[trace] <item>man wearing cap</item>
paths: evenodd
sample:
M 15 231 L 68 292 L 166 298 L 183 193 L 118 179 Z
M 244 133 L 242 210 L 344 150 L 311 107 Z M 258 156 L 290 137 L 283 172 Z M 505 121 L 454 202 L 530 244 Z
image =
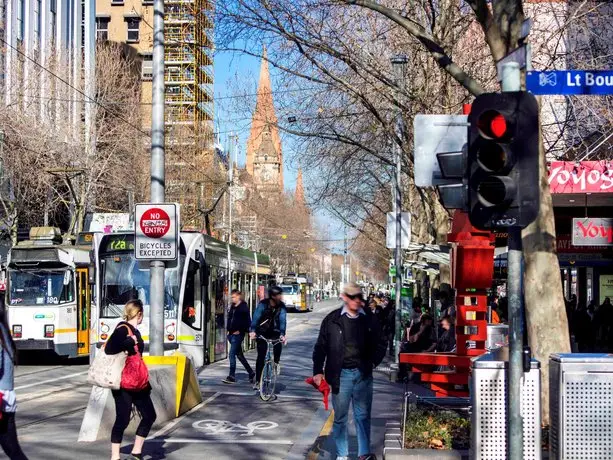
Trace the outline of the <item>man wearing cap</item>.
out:
M 334 411 L 333 437 L 336 443 L 337 460 L 346 460 L 349 454 L 347 426 L 349 406 L 353 400 L 353 409 L 358 441 L 358 454 L 360 460 L 376 460 L 375 455 L 370 453 L 370 439 L 371 411 L 373 392 L 373 370 L 382 360 L 385 355 L 387 344 L 378 320 L 369 310 L 363 308 L 363 298 L 360 286 L 354 283 L 347 283 L 343 289 L 341 297 L 344 302 L 342 307 L 330 313 L 322 322 L 317 342 L 313 352 L 313 381 L 318 387 L 324 377 L 332 389 L 332 400 Z

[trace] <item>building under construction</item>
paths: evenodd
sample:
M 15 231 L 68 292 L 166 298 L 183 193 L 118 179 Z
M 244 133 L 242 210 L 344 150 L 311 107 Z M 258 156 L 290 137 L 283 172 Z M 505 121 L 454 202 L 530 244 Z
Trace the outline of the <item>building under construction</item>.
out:
M 214 153 L 213 112 L 213 3 L 209 0 L 165 0 L 165 79 L 166 165 L 166 200 L 181 203 L 181 219 L 183 227 L 201 229 L 204 218 L 198 209 L 206 209 L 225 182 L 220 163 L 216 161 Z M 149 130 L 151 125 L 153 22 L 153 0 L 97 0 L 96 5 L 97 33 L 98 39 L 125 43 L 136 50 L 142 59 L 142 75 L 143 128 Z

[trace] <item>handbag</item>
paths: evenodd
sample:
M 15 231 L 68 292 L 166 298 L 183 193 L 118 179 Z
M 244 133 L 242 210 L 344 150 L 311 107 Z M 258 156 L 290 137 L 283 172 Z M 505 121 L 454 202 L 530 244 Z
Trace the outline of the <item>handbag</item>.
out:
M 99 353 L 97 353 L 88 371 L 87 383 L 101 387 L 115 390 L 120 389 L 122 374 L 126 361 L 127 353 L 123 352 L 114 355 L 110 355 L 105 352 L 105 346 L 103 345 Z
M 148 369 L 141 356 L 136 343 L 135 342 L 134 347 L 136 354 L 127 357 L 121 376 L 121 388 L 130 391 L 139 391 L 143 390 L 148 386 L 149 380 L 149 376 Z M 133 335 L 132 331 L 128 327 L 130 337 L 134 336 Z

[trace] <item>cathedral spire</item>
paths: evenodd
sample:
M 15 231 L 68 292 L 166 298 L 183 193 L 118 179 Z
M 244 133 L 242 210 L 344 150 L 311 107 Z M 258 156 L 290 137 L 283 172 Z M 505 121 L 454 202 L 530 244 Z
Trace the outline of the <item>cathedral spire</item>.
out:
M 283 192 L 283 159 L 280 138 L 278 128 L 278 120 L 275 112 L 266 47 L 264 46 L 257 93 L 256 107 L 252 118 L 252 122 L 250 134 L 247 145 L 246 169 L 249 174 L 256 175 L 255 166 L 257 162 L 257 157 L 263 149 L 268 153 L 273 154 L 271 160 L 278 165 L 278 182 L 279 190 Z
M 299 168 L 297 174 L 296 187 L 294 197 L 295 203 L 300 206 L 304 207 L 306 206 L 304 190 L 302 168 Z

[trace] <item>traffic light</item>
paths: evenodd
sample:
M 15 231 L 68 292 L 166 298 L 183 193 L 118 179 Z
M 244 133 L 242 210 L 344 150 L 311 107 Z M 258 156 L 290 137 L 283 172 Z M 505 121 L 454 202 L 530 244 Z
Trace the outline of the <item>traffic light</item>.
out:
M 536 219 L 539 209 L 539 137 L 538 106 L 535 97 L 526 92 L 485 93 L 477 97 L 472 106 L 471 112 L 468 118 L 469 124 L 468 154 L 466 160 L 466 178 L 468 186 L 468 210 L 472 226 L 483 229 L 523 228 Z

